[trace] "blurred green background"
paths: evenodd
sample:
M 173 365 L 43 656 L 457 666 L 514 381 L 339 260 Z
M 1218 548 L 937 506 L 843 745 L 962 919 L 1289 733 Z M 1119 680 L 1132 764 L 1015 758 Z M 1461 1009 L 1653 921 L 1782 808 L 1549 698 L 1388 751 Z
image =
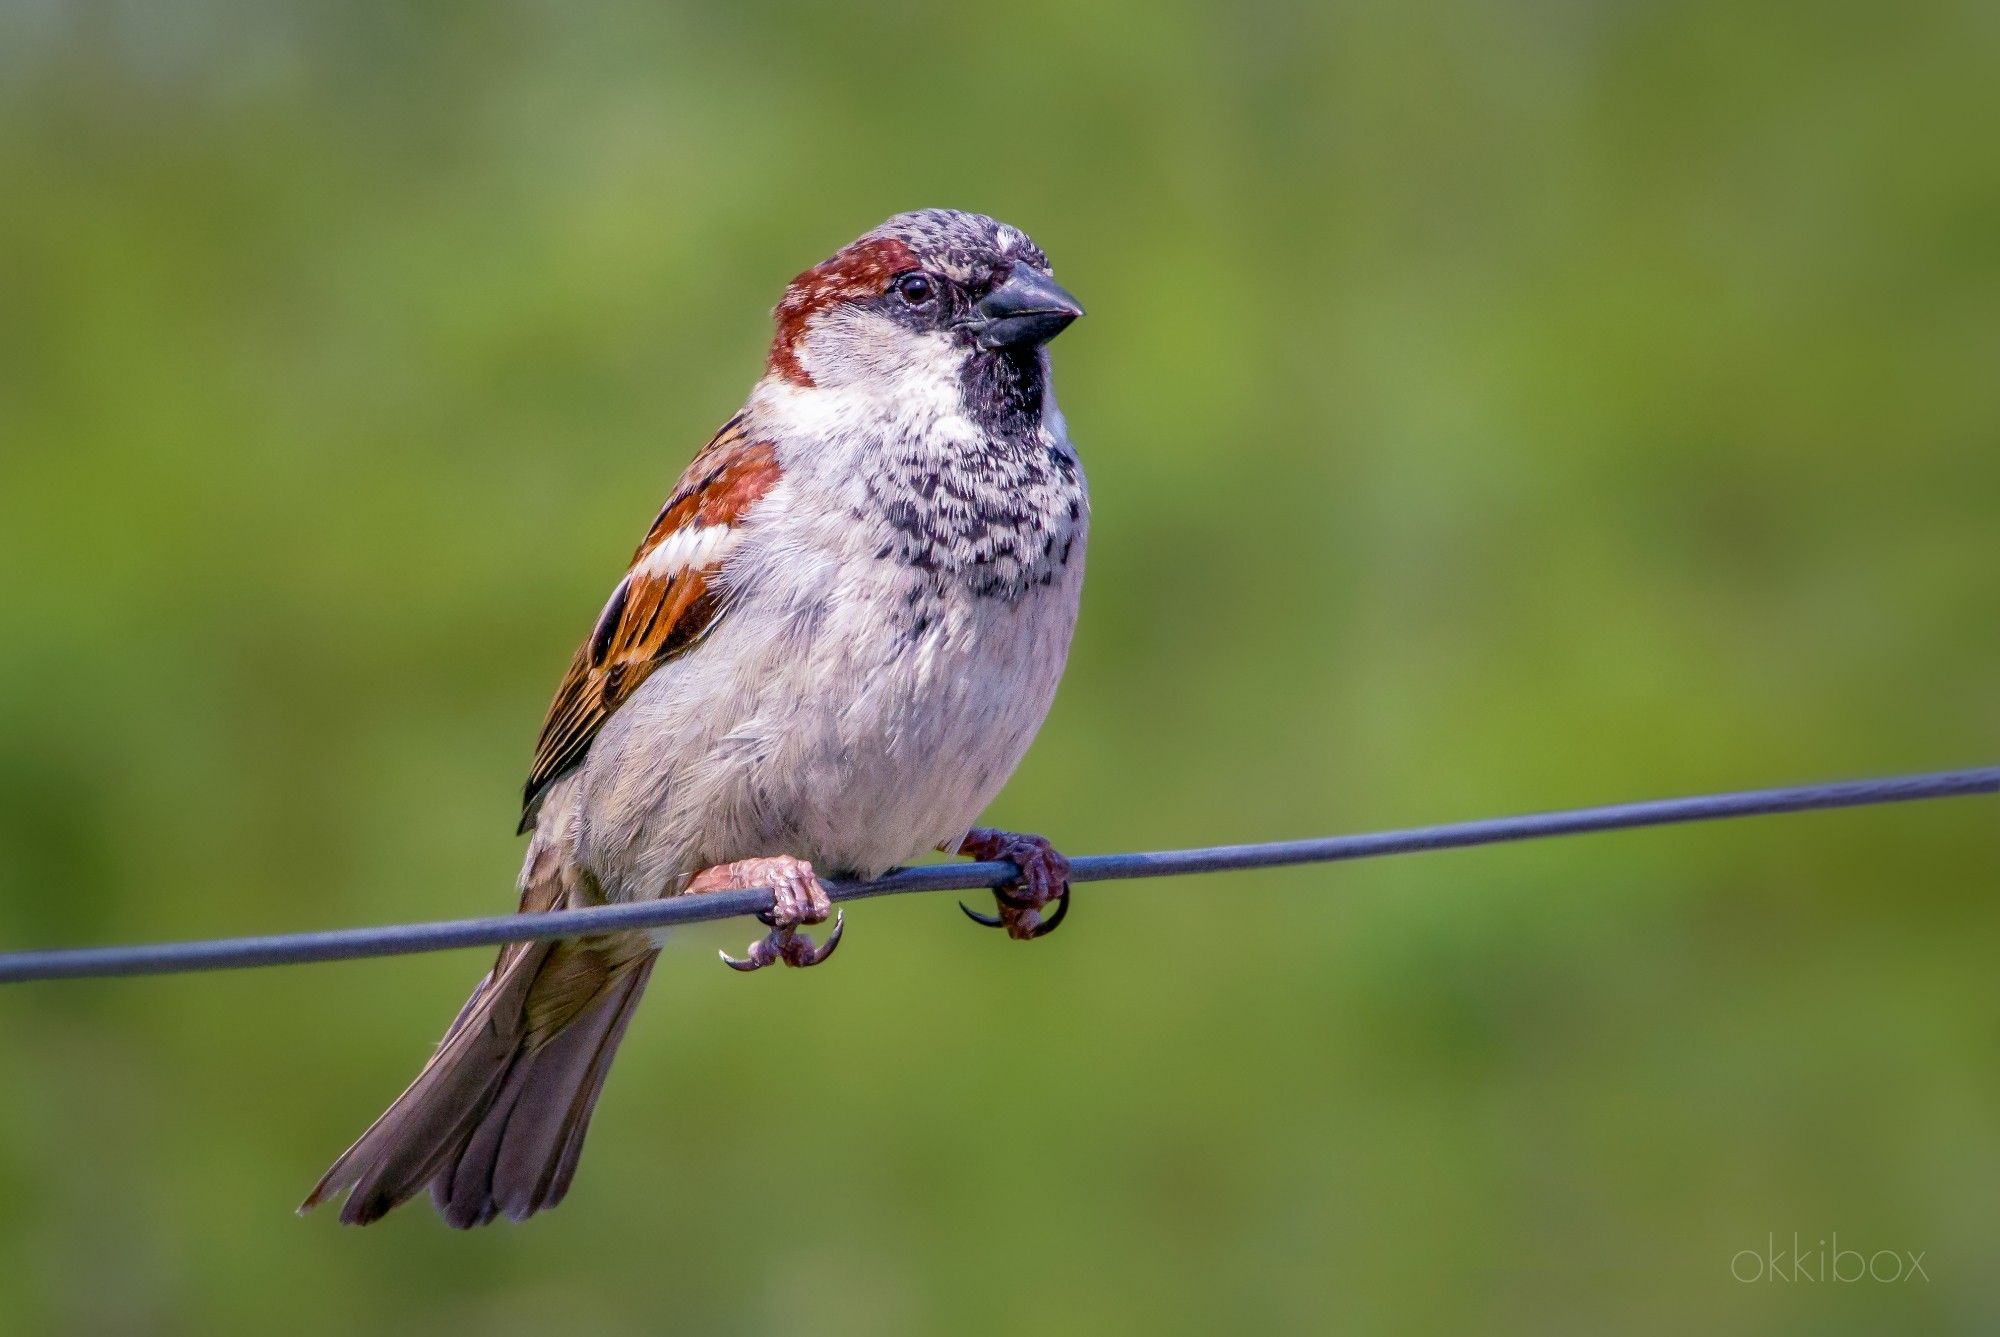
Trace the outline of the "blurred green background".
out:
M 854 5 L 5 3 L 0 32 L 0 935 L 8 948 L 274 931 L 492 912 L 512 905 L 517 790 L 546 697 L 673 477 L 750 386 L 784 280 L 895 210 L 938 203 L 989 211 L 1032 231 L 1092 312 L 1054 351 L 1097 503 L 1084 624 L 1045 735 L 992 815 L 1084 852 L 1275 838 L 1723 788 L 1995 761 L 2000 751 L 2000 11 L 1990 4 L 1519 3 Z M 860 907 L 836 966 L 738 980 L 713 962 L 746 925 L 688 931 L 671 948 L 618 1064 L 570 1202 L 528 1226 L 452 1235 L 420 1207 L 364 1233 L 289 1212 L 323 1167 L 409 1077 L 485 963 L 482 954 L 0 992 L 0 1331 L 27 1333 L 1043 1333 L 1383 1330 L 1578 1333 L 1989 1331 L 2000 1321 L 2000 810 L 1968 801 L 1086 891 L 1062 934 L 1026 949 L 970 929 L 943 896 Z M 1924 1253 L 1927 1282 L 1735 1281 L 1737 1252 L 1839 1233 L 1842 1247 Z

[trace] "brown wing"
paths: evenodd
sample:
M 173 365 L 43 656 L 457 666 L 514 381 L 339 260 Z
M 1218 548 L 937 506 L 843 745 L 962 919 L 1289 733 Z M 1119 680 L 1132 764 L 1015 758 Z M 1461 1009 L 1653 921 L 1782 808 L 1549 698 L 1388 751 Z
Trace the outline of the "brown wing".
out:
M 778 482 L 781 472 L 772 446 L 749 439 L 740 418 L 731 420 L 691 463 L 634 555 L 631 568 L 613 592 L 589 638 L 576 651 L 543 725 L 524 792 L 523 832 L 532 824 L 536 806 L 550 784 L 581 762 L 602 724 L 655 668 L 691 647 L 718 614 L 711 582 L 730 544 L 736 520 Z

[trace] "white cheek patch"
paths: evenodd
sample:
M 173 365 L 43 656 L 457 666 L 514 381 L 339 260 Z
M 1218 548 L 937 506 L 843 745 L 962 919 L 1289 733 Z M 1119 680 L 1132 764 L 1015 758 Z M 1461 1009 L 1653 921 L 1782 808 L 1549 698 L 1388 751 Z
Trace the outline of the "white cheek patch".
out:
M 966 353 L 944 332 L 911 330 L 880 313 L 845 306 L 810 320 L 795 352 L 799 363 L 818 387 L 853 387 L 872 393 L 888 395 L 907 393 L 913 381 L 954 379 Z
M 705 567 L 718 561 L 740 538 L 739 533 L 729 525 L 692 526 L 675 532 L 647 554 L 635 569 L 635 574 L 654 579 L 667 579 L 685 570 Z

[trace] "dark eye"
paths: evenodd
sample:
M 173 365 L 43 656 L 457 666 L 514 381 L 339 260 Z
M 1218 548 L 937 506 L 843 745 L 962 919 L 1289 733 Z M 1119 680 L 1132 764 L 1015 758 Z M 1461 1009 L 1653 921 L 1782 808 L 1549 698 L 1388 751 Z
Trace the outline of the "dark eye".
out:
M 896 277 L 892 286 L 905 302 L 913 306 L 920 306 L 930 301 L 934 295 L 934 283 L 929 275 L 921 271 L 910 271 Z

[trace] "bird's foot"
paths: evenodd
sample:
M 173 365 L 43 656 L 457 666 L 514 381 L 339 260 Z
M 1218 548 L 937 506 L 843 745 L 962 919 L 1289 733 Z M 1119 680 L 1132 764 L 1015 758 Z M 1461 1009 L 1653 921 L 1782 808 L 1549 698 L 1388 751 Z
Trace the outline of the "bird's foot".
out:
M 1070 901 L 1069 861 L 1042 836 L 1007 832 L 986 828 L 973 828 L 954 851 L 976 860 L 1012 861 L 1021 872 L 1017 880 L 994 890 L 999 914 L 990 916 L 975 912 L 961 903 L 961 909 L 974 921 L 988 927 L 1003 927 L 1011 938 L 1024 941 L 1044 936 L 1057 928 L 1068 912 Z M 1053 901 L 1056 909 L 1044 919 L 1042 911 Z
M 758 916 L 772 931 L 751 945 L 744 960 L 720 953 L 725 964 L 738 971 L 752 971 L 780 962 L 793 967 L 814 966 L 832 955 L 841 938 L 845 920 L 833 908 L 825 890 L 809 863 L 789 856 L 757 857 L 712 867 L 697 874 L 687 887 L 687 894 L 769 887 L 775 895 L 774 907 Z M 825 922 L 831 915 L 835 923 L 824 944 L 815 944 L 813 939 L 796 931 L 799 925 Z

